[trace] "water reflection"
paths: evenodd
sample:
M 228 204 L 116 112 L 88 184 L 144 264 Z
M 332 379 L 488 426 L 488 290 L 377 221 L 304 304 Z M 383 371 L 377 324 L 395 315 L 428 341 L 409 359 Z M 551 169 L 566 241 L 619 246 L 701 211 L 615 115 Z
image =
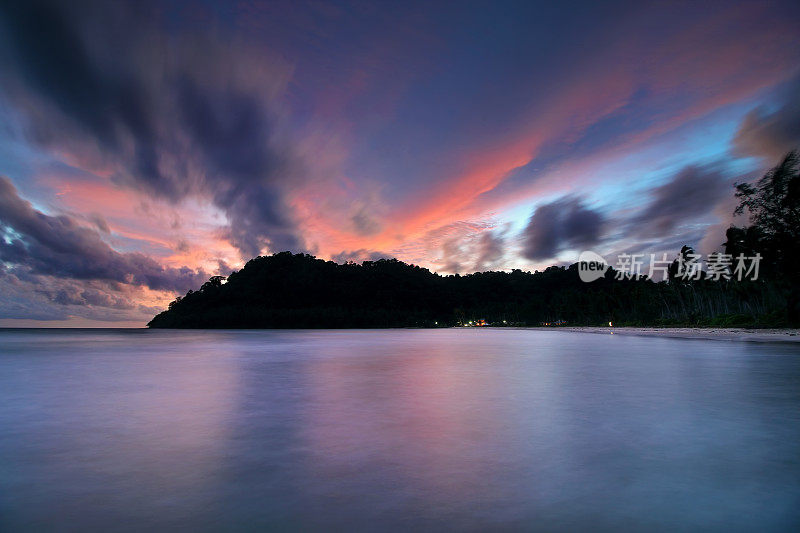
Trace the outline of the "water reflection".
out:
M 342 355 L 308 366 L 308 387 L 313 393 L 305 406 L 304 435 L 310 451 L 309 471 L 316 477 L 348 476 L 362 481 L 348 488 L 350 498 L 356 499 L 365 486 L 385 484 L 391 487 L 391 506 L 398 508 L 426 510 L 448 509 L 465 513 L 477 505 L 492 505 L 491 500 L 504 498 L 487 483 L 503 465 L 503 453 L 486 453 L 490 450 L 502 451 L 503 419 L 502 404 L 490 399 L 503 397 L 503 385 L 498 372 L 475 372 L 456 346 L 445 343 L 429 346 L 406 346 L 402 343 L 391 347 L 378 360 Z M 373 495 L 376 510 L 387 505 L 381 499 L 386 491 Z M 473 403 L 476 393 L 489 400 L 482 407 Z
M 509 330 L 170 332 L 0 332 L 0 529 L 257 529 L 261 528 L 454 529 L 736 529 L 785 530 L 799 524 L 800 357 L 796 346 Z
M 186 517 L 176 509 L 201 508 L 214 502 L 213 495 L 201 488 L 217 484 L 237 394 L 237 360 L 203 347 L 209 338 L 196 339 L 191 351 L 145 338 L 133 340 L 127 335 L 76 333 L 59 336 L 47 333 L 41 338 L 26 333 L 15 339 L 4 333 L 3 365 L 1 426 L 12 430 L 3 440 L 3 495 L 21 501 L 31 512 L 29 525 L 42 527 L 76 519 L 88 527 L 105 525 L 109 521 L 134 522 L 153 513 L 166 523 L 180 524 Z M 2 516 L 13 524 L 22 509 L 16 506 L 3 507 Z

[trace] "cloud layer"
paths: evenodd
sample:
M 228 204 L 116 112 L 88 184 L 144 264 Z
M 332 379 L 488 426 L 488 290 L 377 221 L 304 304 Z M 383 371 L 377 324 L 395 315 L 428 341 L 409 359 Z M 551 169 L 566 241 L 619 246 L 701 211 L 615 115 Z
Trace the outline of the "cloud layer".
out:
M 712 3 L 657 4 L 580 2 L 568 7 L 533 2 L 475 3 L 455 9 L 447 3 L 273 2 L 173 1 L 65 2 L 0 2 L 0 154 L 0 189 L 0 317 L 142 319 L 176 295 L 201 283 L 207 274 L 224 273 L 259 253 L 288 249 L 339 261 L 394 257 L 442 272 L 542 267 L 583 248 L 671 252 L 685 243 L 716 247 L 729 218 L 732 181 L 751 180 L 800 142 L 797 31 L 800 7 L 796 2 L 738 2 L 721 9 Z
M 762 105 L 748 113 L 738 130 L 734 139 L 734 148 L 743 155 L 761 157 L 773 162 L 778 160 L 791 150 L 800 148 L 800 83 L 795 83 L 789 88 L 787 101 L 777 110 L 770 112 Z
M 585 206 L 580 198 L 564 197 L 550 203 L 537 207 L 530 219 L 523 235 L 524 242 L 523 249 L 523 254 L 526 258 L 537 261 L 554 258 L 560 251 L 570 248 L 589 248 L 598 242 L 601 236 L 604 222 L 604 215 Z
M 708 215 L 721 200 L 732 197 L 733 193 L 732 183 L 724 178 L 718 171 L 695 166 L 689 166 L 676 173 L 669 181 L 651 190 L 649 194 L 650 200 L 641 213 L 632 220 L 634 234 L 644 237 L 662 237 L 671 235 L 677 226 L 695 221 L 700 217 Z
M 14 186 L 7 178 L 0 176 L 0 228 L 4 236 L 0 243 L 0 261 L 23 268 L 33 274 L 79 279 L 96 279 L 142 286 L 155 290 L 184 292 L 199 285 L 208 275 L 203 271 L 198 272 L 186 267 L 178 269 L 164 267 L 150 257 L 140 253 L 119 253 L 103 241 L 95 229 L 79 225 L 76 221 L 66 215 L 50 216 L 35 210 L 30 203 L 20 198 Z
M 97 228 L 84 225 L 67 215 L 51 216 L 36 210 L 30 203 L 19 197 L 17 190 L 7 178 L 0 176 L 0 284 L 2 299 L 0 318 L 67 318 L 69 308 L 77 315 L 108 320 L 129 320 L 132 314 L 121 311 L 151 312 L 156 308 L 134 301 L 143 298 L 142 290 L 172 293 L 182 293 L 199 287 L 210 275 L 206 272 L 185 267 L 177 268 L 166 267 L 147 255 L 135 252 L 119 253 L 105 242 Z
M 173 43 L 163 32 L 157 10 L 144 8 L 147 4 L 101 3 L 81 8 L 60 3 L 34 2 L 4 3 L 0 13 L 7 37 L 2 65 L 10 84 L 6 92 L 16 106 L 34 110 L 24 115 L 32 138 L 49 149 L 67 151 L 89 170 L 110 173 L 113 182 L 174 202 L 196 195 L 211 202 L 228 216 L 228 240 L 246 256 L 257 255 L 264 248 L 301 250 L 302 246 L 284 199 L 284 184 L 293 173 L 290 149 L 280 145 L 271 101 L 285 87 L 287 67 L 266 62 L 255 51 L 234 42 L 221 43 L 208 36 L 191 31 Z

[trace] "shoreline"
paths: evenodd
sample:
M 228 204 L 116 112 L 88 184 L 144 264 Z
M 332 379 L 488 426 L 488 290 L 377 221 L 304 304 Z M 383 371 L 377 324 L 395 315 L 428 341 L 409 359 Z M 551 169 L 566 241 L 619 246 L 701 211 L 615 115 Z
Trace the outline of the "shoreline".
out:
M 564 332 L 651 337 L 758 342 L 779 342 L 800 343 L 800 329 L 783 328 L 763 329 L 730 328 L 716 327 L 652 327 L 562 326 L 552 327 L 534 326 L 480 327 L 470 328 L 454 326 L 450 327 L 427 328 L 423 327 L 389 328 L 154 328 L 150 327 L 134 328 L 104 328 L 0 327 L 0 332 L 43 331 L 65 331 L 78 332 L 83 331 L 104 332 L 127 331 L 145 332 L 152 331 L 211 331 L 215 332 L 224 331 L 234 332 L 245 331 L 371 331 L 390 330 L 412 330 L 487 329 L 496 330 L 501 329 L 539 331 L 559 331 Z
M 752 342 L 783 342 L 800 343 L 800 329 L 755 329 L 711 327 L 705 328 L 677 327 L 673 328 L 641 327 L 570 327 L 541 328 L 536 329 L 548 329 L 573 332 L 579 332 L 599 334 L 613 334 L 635 336 L 644 336 L 691 339 L 722 340 Z

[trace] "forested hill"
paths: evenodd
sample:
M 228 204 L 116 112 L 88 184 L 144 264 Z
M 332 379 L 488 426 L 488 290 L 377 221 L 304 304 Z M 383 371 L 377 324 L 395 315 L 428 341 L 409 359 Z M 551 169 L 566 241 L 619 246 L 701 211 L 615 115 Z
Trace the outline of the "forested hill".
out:
M 393 259 L 342 264 L 321 260 L 308 255 L 284 252 L 254 259 L 226 279 L 214 276 L 199 289 L 171 303 L 168 310 L 157 315 L 148 325 L 157 328 L 326 328 L 437 327 L 452 326 L 483 320 L 492 325 L 534 325 L 564 321 L 570 325 L 622 324 L 697 323 L 710 320 L 733 321 L 739 324 L 756 323 L 783 306 L 780 291 L 769 285 L 737 283 L 735 289 L 726 283 L 701 280 L 691 283 L 655 283 L 646 279 L 616 280 L 611 268 L 603 278 L 586 284 L 578 278 L 577 264 L 570 267 L 551 267 L 542 272 L 488 272 L 465 275 L 444 276 Z
M 620 325 L 697 325 L 781 327 L 800 323 L 800 153 L 790 151 L 779 164 L 754 183 L 736 184 L 735 195 L 740 202 L 734 213 L 746 216 L 750 226 L 728 228 L 724 248 L 728 258 L 760 256 L 761 276 L 755 280 L 730 276 L 720 279 L 703 272 L 696 280 L 678 274 L 695 254 L 691 247 L 685 245 L 669 269 L 669 280 L 656 283 L 645 278 L 619 279 L 612 268 L 603 277 L 587 284 L 579 279 L 577 265 L 547 268 L 544 272 L 487 272 L 464 275 L 443 276 L 393 259 L 341 264 L 289 252 L 255 258 L 226 279 L 215 275 L 198 290 L 172 302 L 167 310 L 154 317 L 148 326 L 166 328 L 321 328 L 438 327 L 462 325 L 481 320 L 495 326 L 552 324 L 597 325 L 613 322 Z

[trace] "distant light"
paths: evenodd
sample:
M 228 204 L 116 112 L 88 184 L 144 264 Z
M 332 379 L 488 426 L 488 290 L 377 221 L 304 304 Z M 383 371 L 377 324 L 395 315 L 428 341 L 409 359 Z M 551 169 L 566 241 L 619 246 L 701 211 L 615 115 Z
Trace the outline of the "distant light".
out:
M 613 327 L 613 326 L 612 322 L 609 322 L 608 325 L 609 327 Z

